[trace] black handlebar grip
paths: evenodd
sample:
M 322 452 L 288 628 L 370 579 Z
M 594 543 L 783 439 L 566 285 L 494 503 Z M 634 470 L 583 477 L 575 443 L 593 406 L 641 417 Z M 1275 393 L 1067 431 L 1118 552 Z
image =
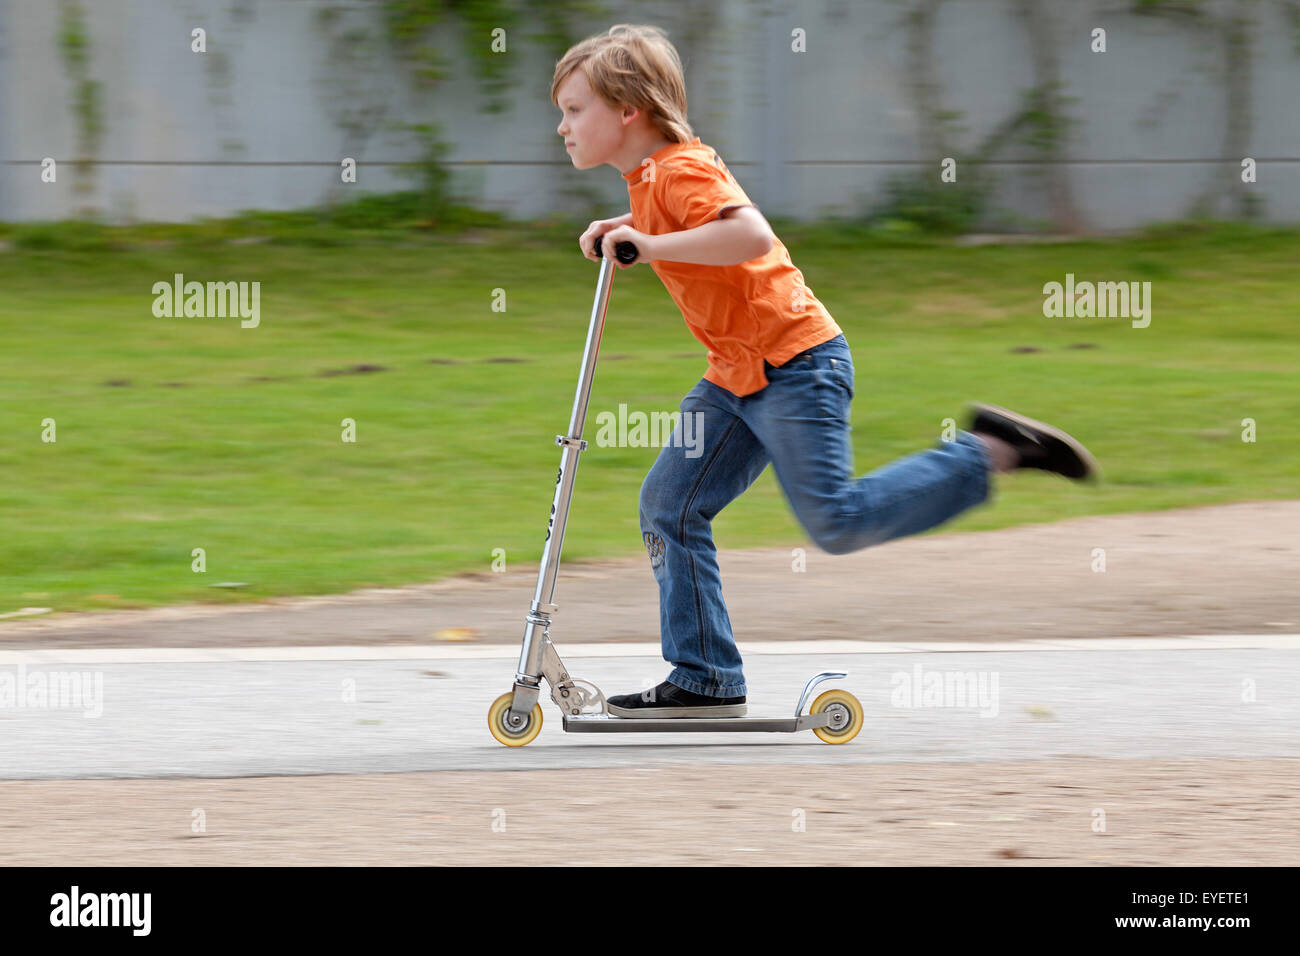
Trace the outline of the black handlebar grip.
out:
M 639 252 L 634 244 L 628 241 L 621 241 L 616 244 L 615 257 L 624 264 L 631 264 L 638 258 Z M 598 258 L 604 258 L 601 250 L 603 236 L 598 236 L 595 241 L 595 253 Z

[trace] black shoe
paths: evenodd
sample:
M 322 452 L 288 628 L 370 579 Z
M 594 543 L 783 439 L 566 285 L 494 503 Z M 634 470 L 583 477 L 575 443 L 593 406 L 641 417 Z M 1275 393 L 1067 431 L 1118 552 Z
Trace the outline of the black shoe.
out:
M 665 718 L 684 717 L 688 718 L 741 717 L 747 714 L 746 696 L 720 698 L 698 695 L 666 681 L 652 689 L 636 694 L 618 695 L 607 699 L 607 712 L 615 716 L 626 718 Z
M 966 430 L 972 432 L 985 432 L 1014 446 L 1020 457 L 1018 468 L 1033 468 L 1059 474 L 1072 480 L 1096 482 L 1099 478 L 1099 469 L 1095 460 L 1083 445 L 1065 432 L 1006 409 L 981 403 L 971 403 L 972 419 Z

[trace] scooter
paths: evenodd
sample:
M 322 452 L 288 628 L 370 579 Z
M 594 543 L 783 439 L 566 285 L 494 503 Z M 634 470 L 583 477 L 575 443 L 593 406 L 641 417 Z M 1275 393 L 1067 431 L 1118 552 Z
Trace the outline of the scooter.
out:
M 670 718 L 622 718 L 608 713 L 604 696 L 595 684 L 572 677 L 550 639 L 551 616 L 558 610 L 553 601 L 562 544 L 571 500 L 579 455 L 588 445 L 582 436 L 615 266 L 602 254 L 600 236 L 595 241 L 595 253 L 602 261 L 568 432 L 555 438 L 562 451 L 535 593 L 526 620 L 519 663 L 512 690 L 498 697 L 488 710 L 489 731 L 502 744 L 516 748 L 530 743 L 541 731 L 543 718 L 538 696 L 543 676 L 551 690 L 551 698 L 561 711 L 564 731 L 579 733 L 642 732 L 795 732 L 810 729 L 822 740 L 833 745 L 849 742 L 859 733 L 863 722 L 863 707 L 853 695 L 842 689 L 827 690 L 815 699 L 806 715 L 803 710 L 814 688 L 823 681 L 845 678 L 844 672 L 823 672 L 807 680 L 792 717 Z M 615 256 L 626 265 L 635 262 L 639 253 L 633 243 L 624 241 L 616 244 Z

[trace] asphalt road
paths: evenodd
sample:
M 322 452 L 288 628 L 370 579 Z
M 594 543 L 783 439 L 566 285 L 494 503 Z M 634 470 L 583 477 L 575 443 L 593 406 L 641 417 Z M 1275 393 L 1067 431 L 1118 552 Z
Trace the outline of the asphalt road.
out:
M 842 747 L 824 744 L 812 734 L 564 734 L 558 710 L 543 693 L 544 730 L 524 748 L 505 748 L 490 736 L 485 719 L 490 701 L 510 688 L 514 659 L 161 663 L 37 663 L 0 666 L 0 778 L 212 777 L 445 770 L 512 770 L 695 764 L 811 764 L 1037 760 L 1067 757 L 1147 758 L 1300 757 L 1300 648 L 882 653 L 746 654 L 750 716 L 790 716 L 807 677 L 825 670 L 847 671 L 848 678 L 816 688 L 844 687 L 860 697 L 867 721 L 857 739 Z M 661 681 L 669 668 L 657 657 L 564 657 L 573 675 L 596 682 L 607 696 L 638 691 Z M 55 672 L 84 671 L 89 689 L 102 680 L 101 698 L 76 698 L 67 706 L 41 706 L 31 687 L 53 682 Z M 925 696 L 930 673 L 972 673 L 984 682 L 983 700 Z M 27 697 L 4 699 L 6 673 L 10 695 L 18 684 L 27 687 Z

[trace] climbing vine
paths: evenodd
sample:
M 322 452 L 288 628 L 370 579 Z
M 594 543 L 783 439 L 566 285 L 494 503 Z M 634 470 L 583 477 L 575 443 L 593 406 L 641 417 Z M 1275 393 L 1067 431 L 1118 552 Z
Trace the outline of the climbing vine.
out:
M 1253 3 L 1248 0 L 1235 0 L 1226 4 L 1212 5 L 1200 0 L 1133 0 L 1132 12 L 1138 15 L 1164 18 L 1200 31 L 1202 36 L 1221 44 L 1222 59 L 1220 71 L 1226 98 L 1223 111 L 1222 156 L 1234 159 L 1234 166 L 1226 177 L 1221 169 L 1212 169 L 1204 189 L 1188 206 L 1188 213 L 1195 217 L 1212 216 L 1224 199 L 1239 218 L 1248 219 L 1258 216 L 1261 211 L 1257 194 L 1246 187 L 1237 174 L 1235 160 L 1249 154 L 1253 127 L 1252 85 L 1253 81 L 1253 37 L 1255 21 L 1251 14 Z M 1282 13 L 1294 24 L 1298 6 L 1291 0 L 1283 0 Z
M 85 12 L 79 0 L 61 0 L 57 43 L 62 61 L 73 85 L 73 104 L 77 127 L 76 156 L 73 162 L 74 176 L 74 191 L 81 193 L 90 192 L 94 156 L 98 150 L 104 127 L 101 86 L 89 76 L 90 40 L 85 21 Z
M 995 183 L 985 166 L 1006 149 L 1018 144 L 1030 150 L 1041 162 L 1033 175 L 1042 181 L 1055 230 L 1076 233 L 1083 228 L 1069 180 L 1061 164 L 1069 134 L 1068 106 L 1072 99 L 1064 95 L 1058 60 L 1051 44 L 1049 20 L 1035 0 L 1015 0 L 1015 11 L 1028 33 L 1035 86 L 1023 91 L 1018 109 L 970 150 L 961 149 L 959 142 L 961 112 L 943 108 L 940 85 L 937 80 L 933 44 L 937 15 L 945 0 L 916 0 L 907 4 L 902 20 L 905 36 L 907 92 L 919 121 L 918 135 L 922 154 L 928 158 L 953 157 L 960 172 L 952 183 L 940 182 L 936 168 L 930 165 L 920 176 L 892 177 L 886 184 L 883 204 L 876 210 L 876 219 L 903 219 L 929 231 L 964 232 L 973 229 L 988 210 Z
M 437 39 L 454 33 L 486 100 L 481 112 L 492 115 L 503 114 L 511 108 L 511 71 L 519 58 L 511 54 L 535 43 L 557 59 L 579 38 L 569 24 L 576 21 L 600 22 L 609 16 L 600 0 L 556 0 L 531 8 L 521 0 L 372 0 L 380 26 L 380 37 L 373 36 L 374 17 L 348 18 L 358 9 L 354 3 L 325 4 L 317 11 L 318 25 L 330 35 L 332 68 L 345 67 L 336 80 L 349 83 L 367 66 L 355 51 L 372 49 L 371 63 L 378 54 L 379 40 L 418 87 L 431 93 L 449 78 L 453 64 L 440 48 Z M 431 121 L 391 123 L 389 128 L 413 137 L 420 147 L 420 160 L 403 170 L 417 182 L 420 218 L 434 224 L 449 210 L 449 173 L 444 162 L 451 145 L 441 137 L 441 123 Z M 336 106 L 336 122 L 362 143 L 385 117 L 388 103 L 354 96 L 331 98 L 334 103 L 352 103 L 351 111 Z M 523 26 L 525 10 L 533 23 L 532 30 Z
M 1300 56 L 1300 0 L 1283 0 L 1283 9 L 1291 30 L 1293 48 L 1296 54 Z
M 450 65 L 432 42 L 435 28 L 455 29 L 448 21 L 458 21 L 466 52 L 489 100 L 485 112 L 503 112 L 510 104 L 502 97 L 508 88 L 509 69 L 514 58 L 503 54 L 499 38 L 494 46 L 494 31 L 503 31 L 507 52 L 520 39 L 519 30 L 523 10 L 530 6 L 520 0 L 376 0 L 383 10 L 388 37 L 418 79 L 429 86 L 445 79 Z M 533 4 L 528 13 L 540 19 L 540 27 L 523 35 L 523 39 L 537 44 L 558 59 L 578 38 L 570 24 L 575 21 L 601 22 L 608 18 L 610 12 L 600 0 L 552 0 L 544 4 Z
M 1086 227 L 1076 205 L 1064 161 L 1070 133 L 1070 106 L 1078 101 L 1065 94 L 1047 5 L 1034 0 L 1011 0 L 1018 21 L 1027 32 L 1035 85 L 1023 91 L 1018 108 L 964 155 L 957 143 L 956 113 L 943 109 L 932 48 L 937 13 L 946 0 L 897 0 L 904 11 L 900 22 L 906 34 L 907 91 L 919 123 L 918 136 L 924 157 L 956 156 L 959 168 L 975 169 L 1015 143 L 1027 148 L 1041 161 L 1034 174 L 1045 185 L 1053 227 L 1066 233 Z M 1234 160 L 1233 173 L 1225 176 L 1223 168 L 1213 168 L 1205 187 L 1187 210 L 1193 216 L 1212 215 L 1223 202 L 1239 218 L 1252 218 L 1260 213 L 1256 194 L 1236 174 L 1236 160 L 1250 154 L 1254 123 L 1252 96 L 1255 61 L 1256 18 L 1261 6 L 1252 0 L 1130 0 L 1119 12 L 1150 19 L 1158 18 L 1194 31 L 1218 57 L 1217 75 L 1226 98 L 1222 112 L 1222 157 Z M 959 189 L 939 185 L 936 173 L 930 168 L 923 175 L 891 183 L 889 210 L 898 215 L 898 197 L 905 199 L 913 217 L 919 209 L 930 221 L 955 225 L 969 220 L 983 206 L 979 197 L 970 195 L 971 181 Z M 1300 0 L 1278 0 L 1275 8 L 1288 26 L 1295 51 L 1300 56 Z M 1138 122 L 1148 127 L 1181 90 L 1176 88 L 1161 94 Z M 939 208 L 953 206 L 951 216 Z

